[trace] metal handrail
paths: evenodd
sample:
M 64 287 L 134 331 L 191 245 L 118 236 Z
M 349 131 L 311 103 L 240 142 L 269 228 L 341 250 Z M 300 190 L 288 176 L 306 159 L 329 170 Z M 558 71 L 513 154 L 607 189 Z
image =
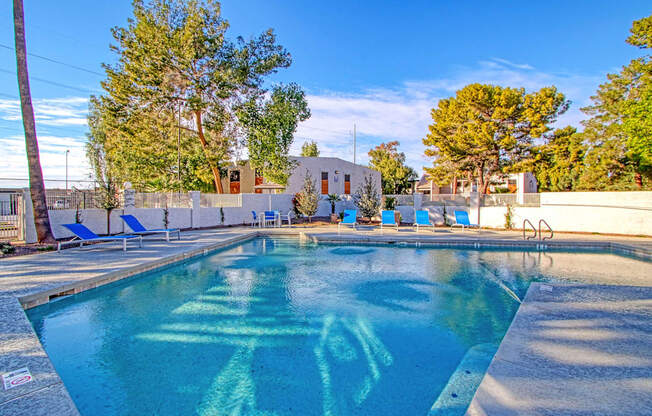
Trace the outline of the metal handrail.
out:
M 552 239 L 554 234 L 552 229 L 549 225 L 544 219 L 540 219 L 539 222 L 539 240 Z M 542 223 L 545 224 L 548 229 L 550 233 L 550 235 L 548 236 L 542 237 L 541 229 L 541 225 Z
M 526 218 L 523 222 L 523 228 L 522 226 L 523 232 L 523 239 L 527 240 L 536 238 L 537 236 L 537 231 L 533 224 L 527 219 Z M 534 235 L 528 236 L 526 238 L 525 232 L 526 234 L 526 229 L 525 227 L 526 223 L 529 224 L 533 231 L 534 231 Z

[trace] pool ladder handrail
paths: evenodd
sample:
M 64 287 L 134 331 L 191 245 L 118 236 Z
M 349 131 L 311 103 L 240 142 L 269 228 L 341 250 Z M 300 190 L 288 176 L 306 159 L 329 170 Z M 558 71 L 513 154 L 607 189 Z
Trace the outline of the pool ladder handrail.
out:
M 547 239 L 552 239 L 554 235 L 553 231 L 549 224 L 543 219 L 540 219 L 539 222 L 539 240 L 541 241 Z M 542 236 L 541 228 L 542 222 L 547 227 L 550 234 L 549 236 Z
M 535 239 L 537 236 L 537 230 L 533 224 L 527 219 L 524 219 L 523 224 L 522 231 L 523 229 L 523 239 L 526 240 Z M 529 224 L 532 229 L 534 233 L 535 234 L 526 237 L 526 223 Z

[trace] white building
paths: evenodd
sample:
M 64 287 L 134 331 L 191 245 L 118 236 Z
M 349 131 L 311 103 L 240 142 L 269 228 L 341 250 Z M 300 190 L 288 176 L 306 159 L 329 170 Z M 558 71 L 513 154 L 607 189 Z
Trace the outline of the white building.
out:
M 227 177 L 223 178 L 223 186 L 226 192 L 234 194 L 241 193 L 283 193 L 296 194 L 302 189 L 306 172 L 310 173 L 313 179 L 317 184 L 319 192 L 324 195 L 331 193 L 344 195 L 354 193 L 362 184 L 366 176 L 371 176 L 379 195 L 382 191 L 380 172 L 334 157 L 291 157 L 297 164 L 289 178 L 287 186 L 283 187 L 266 180 L 251 168 L 248 161 L 232 166 L 229 170 Z

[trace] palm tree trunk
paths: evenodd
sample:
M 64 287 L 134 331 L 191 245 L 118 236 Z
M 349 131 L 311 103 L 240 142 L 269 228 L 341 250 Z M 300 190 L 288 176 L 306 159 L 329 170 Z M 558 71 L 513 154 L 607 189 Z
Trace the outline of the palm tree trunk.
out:
M 29 173 L 30 191 L 33 207 L 34 220 L 38 242 L 43 243 L 51 243 L 55 241 L 51 228 L 47 208 L 45 189 L 40 161 L 38 143 L 36 134 L 34 113 L 31 98 L 27 66 L 23 2 L 22 0 L 13 0 L 13 5 L 15 40 L 15 46 L 17 66 L 17 72 L 21 103 L 21 109 L 24 128 Z

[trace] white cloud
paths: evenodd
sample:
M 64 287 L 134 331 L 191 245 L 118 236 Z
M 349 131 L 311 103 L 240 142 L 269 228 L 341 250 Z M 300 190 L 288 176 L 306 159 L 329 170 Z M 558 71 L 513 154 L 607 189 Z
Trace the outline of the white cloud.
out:
M 571 100 L 571 108 L 558 120 L 557 125 L 570 124 L 580 128 L 579 122 L 585 117 L 578 109 L 588 104 L 590 95 L 594 93 L 599 83 L 604 79 L 604 75 L 583 75 L 564 73 L 548 73 L 539 71 L 527 64 L 518 64 L 498 58 L 478 63 L 476 67 L 458 67 L 453 75 L 429 80 L 407 81 L 392 89 L 372 89 L 356 94 L 329 91 L 311 94 L 307 96 L 313 116 L 299 127 L 292 151 L 298 153 L 305 137 L 316 140 L 324 156 L 334 156 L 352 160 L 352 135 L 353 123 L 357 124 L 358 138 L 358 163 L 368 163 L 367 152 L 373 145 L 392 140 L 400 141 L 400 149 L 407 154 L 407 163 L 419 171 L 432 162 L 423 155 L 424 146 L 421 141 L 426 134 L 430 120 L 430 111 L 440 98 L 452 96 L 459 89 L 470 83 L 485 83 L 524 88 L 530 92 L 553 84 Z
M 432 162 L 423 155 L 424 147 L 421 141 L 430 123 L 430 111 L 440 98 L 452 96 L 459 89 L 470 83 L 477 82 L 524 88 L 530 91 L 553 84 L 572 101 L 571 109 L 559 119 L 558 125 L 572 124 L 578 127 L 584 116 L 578 109 L 589 103 L 589 98 L 604 79 L 604 74 L 594 75 L 543 72 L 525 63 L 516 63 L 500 58 L 491 58 L 472 67 L 455 67 L 451 75 L 424 80 L 408 80 L 393 88 L 370 88 L 359 93 L 340 91 L 326 91 L 312 92 L 307 96 L 312 114 L 311 118 L 299 126 L 292 149 L 292 154 L 299 154 L 301 146 L 306 139 L 317 140 L 322 155 L 339 157 L 348 160 L 353 158 L 352 136 L 353 124 L 357 125 L 357 161 L 364 164 L 368 162 L 367 152 L 375 145 L 392 140 L 400 141 L 400 150 L 406 153 L 408 164 L 418 171 Z M 41 161 L 46 178 L 63 178 L 65 174 L 65 149 L 71 149 L 69 157 L 69 177 L 85 178 L 89 172 L 83 148 L 88 99 L 84 97 L 64 97 L 52 99 L 35 99 L 34 104 L 41 151 Z M 22 128 L 19 101 L 0 99 L 0 119 L 11 124 L 13 131 L 8 133 L 0 127 L 0 147 L 6 152 L 3 161 L 3 176 L 27 177 L 27 168 L 23 138 L 15 129 Z
M 88 176 L 89 168 L 85 158 L 85 152 L 84 148 L 88 99 L 84 97 L 63 97 L 50 99 L 33 99 L 39 145 L 40 159 L 45 179 L 65 179 L 65 150 L 70 150 L 68 157 L 68 177 L 82 179 Z M 0 127 L 0 147 L 3 151 L 2 177 L 17 178 L 26 178 L 28 174 L 24 137 L 21 133 L 22 129 L 20 104 L 18 100 L 0 99 L 0 119 L 3 123 Z M 0 181 L 0 186 L 27 186 L 26 181 Z M 58 186 L 58 183 L 46 181 L 46 186 Z
M 65 98 L 43 99 L 37 99 L 33 100 L 35 118 L 38 124 L 56 126 L 72 125 L 79 126 L 85 126 L 88 103 L 88 99 L 81 97 L 63 97 Z M 20 121 L 22 117 L 20 109 L 20 102 L 16 100 L 0 99 L 0 119 L 8 121 Z

